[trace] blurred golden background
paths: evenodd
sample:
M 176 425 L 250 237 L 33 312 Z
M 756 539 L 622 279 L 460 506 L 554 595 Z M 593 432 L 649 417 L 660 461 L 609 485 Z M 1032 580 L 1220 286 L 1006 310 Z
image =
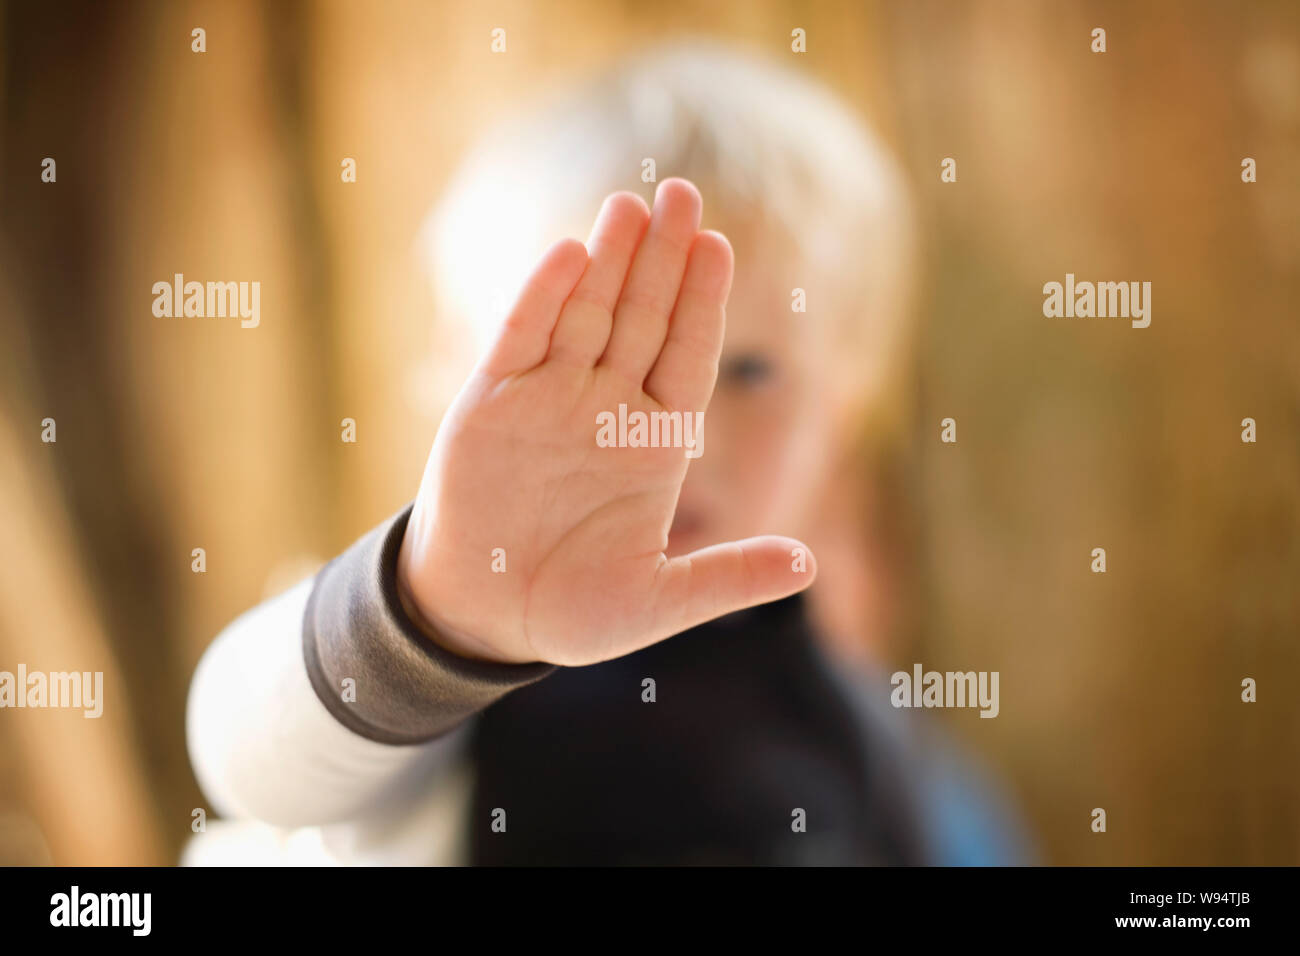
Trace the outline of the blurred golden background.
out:
M 410 397 L 437 318 L 414 238 L 432 203 L 474 137 L 523 99 L 669 37 L 702 35 L 789 59 L 792 28 L 808 31 L 798 65 L 858 106 L 904 161 L 921 214 L 925 254 L 902 448 L 878 465 L 884 493 L 854 533 L 895 541 L 896 612 L 871 647 L 889 665 L 1000 670 L 1004 694 L 998 721 L 941 711 L 949 730 L 1002 776 L 1025 810 L 1046 862 L 1092 864 L 1294 864 L 1300 862 L 1300 706 L 1295 695 L 1300 627 L 1300 5 L 1284 2 L 692 2 L 5 3 L 1 20 L 0 389 L 0 669 L 104 670 L 108 705 L 99 721 L 60 711 L 0 710 L 0 863 L 170 864 L 202 803 L 184 750 L 184 699 L 198 655 L 231 618 L 312 569 L 404 504 L 415 491 L 436 422 Z M 1153 325 L 1138 332 L 1122 321 L 1044 319 L 1041 286 L 1069 272 L 1083 278 L 1153 281 Z M 261 280 L 261 325 L 154 319 L 150 286 L 178 272 L 201 279 Z M 509 54 L 489 55 L 490 31 L 508 28 Z M 957 418 L 959 443 L 939 443 L 939 419 Z M 358 445 L 339 443 L 342 418 L 358 421 Z M 1108 573 L 1090 574 L 1091 548 L 1106 547 Z M 1108 833 L 1090 832 L 1091 808 L 1107 808 Z M 1258 703 L 1240 702 L 1241 678 L 1258 680 Z M 958 182 L 940 183 L 942 158 L 957 158 Z M 1259 443 L 1242 444 L 1240 421 L 1257 419 Z M 342 158 L 357 159 L 357 183 L 340 183 Z M 1108 52 L 1090 52 L 1090 30 L 1106 28 Z M 1242 158 L 1258 161 L 1258 183 L 1241 182 Z M 40 181 L 42 158 L 57 159 L 57 183 Z M 57 420 L 57 444 L 39 440 L 44 417 Z M 207 573 L 191 572 L 192 548 L 206 548 Z M 206 29 L 206 53 L 191 52 L 192 28 Z

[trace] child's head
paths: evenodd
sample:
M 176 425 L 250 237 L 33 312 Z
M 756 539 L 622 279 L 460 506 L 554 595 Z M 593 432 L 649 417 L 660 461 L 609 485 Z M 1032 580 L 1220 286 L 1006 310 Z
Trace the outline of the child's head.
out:
M 438 352 L 457 366 L 446 377 L 457 382 L 490 339 L 514 291 L 549 244 L 567 234 L 584 239 L 606 194 L 631 189 L 652 202 L 655 180 L 677 175 L 695 182 L 704 197 L 704 227 L 724 231 L 736 251 L 736 269 L 717 387 L 705 418 L 703 456 L 691 462 L 669 544 L 669 554 L 765 532 L 806 535 L 829 472 L 836 467 L 863 414 L 880 400 L 902 337 L 910 265 L 911 219 L 902 182 L 895 165 L 860 122 L 824 88 L 791 70 L 711 47 L 683 44 L 628 63 L 579 91 L 499 127 L 467 158 L 430 222 L 428 237 L 439 309 Z

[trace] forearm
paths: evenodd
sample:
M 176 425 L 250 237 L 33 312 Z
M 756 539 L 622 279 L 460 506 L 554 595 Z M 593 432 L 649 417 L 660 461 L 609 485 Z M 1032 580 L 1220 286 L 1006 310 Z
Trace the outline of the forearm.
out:
M 396 553 L 406 515 L 405 511 L 365 536 L 315 577 L 249 611 L 225 629 L 201 659 L 191 686 L 187 719 L 188 748 L 200 786 L 221 815 L 254 818 L 284 826 L 314 825 L 355 818 L 425 780 L 453 755 L 461 735 L 452 731 L 497 698 L 552 671 L 550 665 L 504 665 L 461 659 L 437 646 L 408 619 L 396 594 L 394 575 Z

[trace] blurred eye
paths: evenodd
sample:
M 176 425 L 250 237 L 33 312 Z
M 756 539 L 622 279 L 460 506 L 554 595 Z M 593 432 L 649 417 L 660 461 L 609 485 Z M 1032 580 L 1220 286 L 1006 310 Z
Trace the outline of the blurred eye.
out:
M 775 365 L 764 356 L 754 353 L 748 353 L 723 360 L 719 378 L 727 384 L 747 388 L 755 388 L 767 383 L 775 376 Z

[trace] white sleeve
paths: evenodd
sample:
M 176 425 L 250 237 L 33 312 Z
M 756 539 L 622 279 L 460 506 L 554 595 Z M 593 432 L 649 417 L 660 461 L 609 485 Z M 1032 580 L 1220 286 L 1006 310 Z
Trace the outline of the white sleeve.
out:
M 310 684 L 303 653 L 303 619 L 314 579 L 309 579 L 245 613 L 222 632 L 204 654 L 192 679 L 187 706 L 187 745 L 200 787 L 220 816 L 250 818 L 285 827 L 313 826 L 361 818 L 392 802 L 399 803 L 434 780 L 454 762 L 467 737 L 468 723 L 426 743 L 394 746 L 355 734 L 327 711 Z

